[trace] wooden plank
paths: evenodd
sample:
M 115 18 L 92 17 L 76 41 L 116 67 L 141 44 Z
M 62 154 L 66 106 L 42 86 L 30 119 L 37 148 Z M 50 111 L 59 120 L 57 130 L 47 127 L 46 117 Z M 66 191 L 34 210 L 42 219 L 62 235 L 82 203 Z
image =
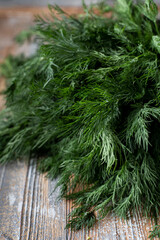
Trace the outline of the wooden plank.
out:
M 140 217 L 140 212 L 137 212 L 135 216 L 126 221 L 127 220 L 118 219 L 118 217 L 116 222 L 117 228 L 117 232 L 119 237 L 121 237 L 121 239 L 125 239 L 128 240 L 133 239 L 140 240 L 144 240 L 148 239 L 149 233 L 149 232 L 151 229 L 152 224 L 150 219 L 144 218 L 143 219 L 141 215 Z
M 37 6 L 25 6 L 27 7 L 21 6 L 10 7 L 4 8 L 0 8 L 0 15 L 1 17 L 5 17 L 7 16 L 8 18 L 12 17 L 12 18 L 17 16 L 17 15 L 21 16 L 23 12 L 24 15 L 30 15 L 33 20 L 34 16 L 35 15 L 45 13 L 43 14 L 47 14 L 49 11 L 47 5 L 45 7 Z M 67 6 L 61 8 L 65 10 L 65 12 L 66 12 L 70 14 L 78 14 L 83 12 L 82 7 L 76 6 L 71 6 L 73 7 Z M 54 3 L 53 4 L 54 6 Z
M 0 8 L 0 30 L 1 28 L 0 35 L 0 62 L 2 62 L 5 57 L 10 54 L 16 55 L 20 53 L 24 53 L 28 55 L 29 55 L 31 51 L 30 51 L 26 51 L 27 44 L 20 46 L 16 44 L 14 40 L 15 36 L 23 30 L 27 29 L 34 24 L 34 21 L 35 15 L 46 15 L 50 12 L 49 11 L 47 7 L 13 7 L 9 8 L 5 8 L 7 9 Z M 78 14 L 83 12 L 82 8 L 76 7 L 67 7 L 66 6 L 65 11 L 70 14 Z M 29 48 L 31 50 L 34 45 L 31 45 Z
M 32 160 L 29 166 L 27 175 L 25 183 L 22 214 L 21 217 L 20 240 L 27 240 L 25 239 L 31 240 L 38 239 L 36 240 L 47 239 L 53 239 L 57 240 L 61 239 L 65 239 L 66 233 L 64 229 L 66 224 L 66 215 L 65 208 L 66 204 L 64 200 L 62 200 L 59 202 L 56 201 L 57 197 L 59 194 L 59 189 L 52 193 L 56 183 L 56 181 L 50 181 L 46 178 L 44 174 L 41 174 L 36 171 L 36 166 L 35 161 Z
M 21 162 L 15 161 L 15 162 L 5 165 L 7 166 L 2 166 L 0 172 L 1 176 L 0 183 L 0 239 L 6 239 L 10 240 L 12 239 L 14 240 L 19 239 L 19 231 L 21 222 L 20 221 L 21 217 L 21 213 L 23 202 L 23 197 L 25 181 L 27 169 L 27 163 L 25 162 Z
M 53 0 L 26 0 L 28 1 L 22 0 L 12 0 L 8 1 L 4 0 L 1 0 L 0 3 L 0 5 L 4 7 L 9 6 L 20 6 L 18 5 L 25 6 L 45 6 L 50 3 L 51 4 L 58 4 L 64 6 L 81 6 L 82 2 L 81 0 L 54 0 L 54 3 Z M 85 0 L 85 2 L 86 4 L 95 3 L 98 1 L 96 0 Z M 111 2 L 112 2 L 112 0 L 108 0 Z
M 57 201 L 57 198 L 59 194 L 59 188 L 53 193 L 56 181 L 49 181 L 44 174 L 40 174 L 36 169 L 36 161 L 31 160 L 29 165 L 27 162 L 14 162 L 0 168 L 0 182 L 1 186 L 0 193 L 0 239 L 17 240 L 31 240 L 38 239 L 36 240 L 48 239 L 61 240 L 66 239 L 66 233 L 65 229 L 66 221 L 66 204 L 65 200 Z
M 57 201 L 60 189 L 58 188 L 54 193 L 53 190 L 58 180 L 51 181 L 46 178 L 45 174 L 40 174 L 36 169 L 36 160 L 31 160 L 29 165 L 28 162 L 14 162 L 0 168 L 0 239 L 17 240 L 35 240 L 33 239 L 41 240 L 45 239 L 54 240 L 117 240 L 147 240 L 148 238 L 149 232 L 152 227 L 152 223 L 150 219 L 142 218 L 139 211 L 134 218 L 131 218 L 127 221 L 122 220 L 110 214 L 100 222 L 96 223 L 94 227 L 88 230 L 83 229 L 83 230 L 76 232 L 72 232 L 69 230 L 65 230 L 66 220 L 67 215 L 71 210 L 73 206 L 71 201 L 67 201 L 63 200 Z
M 4 109 L 5 104 L 5 100 L 3 94 L 1 94 L 5 89 L 6 88 L 5 79 L 2 77 L 0 77 L 0 110 Z

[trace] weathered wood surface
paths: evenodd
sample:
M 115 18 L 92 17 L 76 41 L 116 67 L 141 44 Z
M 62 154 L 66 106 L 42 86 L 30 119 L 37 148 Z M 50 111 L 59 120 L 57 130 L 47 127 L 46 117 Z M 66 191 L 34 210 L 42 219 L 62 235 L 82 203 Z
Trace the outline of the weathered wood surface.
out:
M 70 230 L 65 230 L 67 215 L 72 210 L 72 201 L 64 201 L 66 200 L 56 201 L 59 194 L 59 188 L 53 193 L 56 181 L 51 181 L 46 178 L 44 174 L 40 174 L 36 169 L 36 161 L 32 159 L 28 161 L 22 161 L 12 162 L 0 167 L 0 240 L 88 240 L 144 240 L 148 239 L 149 232 L 152 228 L 152 223 L 150 219 L 142 218 L 140 212 L 137 213 L 135 217 L 127 221 L 123 221 L 109 214 L 105 219 L 98 223 L 90 230 L 84 230 L 72 234 Z M 33 46 L 27 47 L 29 46 L 24 45 L 20 48 L 14 43 L 13 38 L 19 31 L 28 27 L 33 23 L 33 15 L 41 10 L 40 8 L 30 8 L 26 9 L 21 8 L 17 9 L 12 9 L 0 10 L 0 63 L 8 53 L 17 54 L 24 51 L 28 54 L 33 51 Z M 4 89 L 5 85 L 4 79 L 0 78 L 0 90 Z M 0 97 L 0 108 L 4 107 L 4 100 Z M 73 11 L 78 12 L 82 10 L 77 9 L 68 9 L 69 12 Z M 48 12 L 45 7 L 44 12 Z
M 25 48 L 26 48 L 26 44 L 20 47 L 20 46 L 15 43 L 14 38 L 20 31 L 26 29 L 30 26 L 33 25 L 35 15 L 39 14 L 43 16 L 43 15 L 48 13 L 49 11 L 47 7 L 42 8 L 40 7 L 29 7 L 23 8 L 25 7 L 7 8 L 1 8 L 0 6 L 0 62 L 9 54 L 18 54 L 24 52 Z M 66 7 L 65 10 L 67 13 L 76 14 L 82 13 L 82 9 L 78 7 L 74 7 L 70 8 L 71 7 Z M 32 45 L 27 53 L 25 54 L 29 55 L 32 50 Z
M 44 174 L 40 174 L 36 169 L 36 161 L 32 158 L 30 161 L 14 162 L 8 164 L 0 168 L 0 239 L 3 240 L 78 240 L 87 240 L 90 236 L 90 240 L 146 240 L 152 225 L 150 219 L 141 218 L 140 213 L 137 213 L 135 217 L 127 221 L 123 221 L 111 215 L 108 216 L 103 220 L 95 225 L 93 229 L 80 231 L 72 234 L 70 230 L 65 230 L 65 227 L 67 215 L 71 210 L 72 206 L 72 202 L 63 200 L 58 201 L 57 198 L 59 194 L 59 188 L 54 193 L 53 190 L 57 181 L 51 181 L 46 178 Z

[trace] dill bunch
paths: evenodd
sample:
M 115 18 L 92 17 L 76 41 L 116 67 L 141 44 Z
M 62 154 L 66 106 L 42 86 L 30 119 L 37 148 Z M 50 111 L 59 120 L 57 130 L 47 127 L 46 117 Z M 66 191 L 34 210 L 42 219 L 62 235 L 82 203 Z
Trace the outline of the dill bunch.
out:
M 0 119 L 0 163 L 28 155 L 42 158 L 39 162 L 39 169 L 48 173 L 49 178 L 60 177 L 57 186 L 61 186 L 61 197 L 74 200 L 75 209 L 71 213 L 67 226 L 77 231 L 83 227 L 91 227 L 99 219 L 104 218 L 110 210 L 119 217 L 126 218 L 130 210 L 133 214 L 140 209 L 145 216 L 158 217 L 160 202 L 160 67 L 160 24 L 157 18 L 158 8 L 152 0 L 141 1 L 123 0 L 117 0 L 113 7 L 107 5 L 106 0 L 97 5 L 88 7 L 83 4 L 85 14 L 77 17 L 69 16 L 57 6 L 49 6 L 51 13 L 50 17 L 37 17 L 35 26 L 31 32 L 36 36 L 38 48 L 35 54 L 29 58 L 20 57 L 16 58 L 10 57 L 2 66 L 2 71 L 9 81 L 5 92 L 6 100 L 6 109 L 1 112 Z M 111 17 L 106 16 L 107 11 L 111 11 Z M 54 10 L 58 11 L 60 18 L 56 16 Z M 98 215 L 94 216 L 97 210 Z

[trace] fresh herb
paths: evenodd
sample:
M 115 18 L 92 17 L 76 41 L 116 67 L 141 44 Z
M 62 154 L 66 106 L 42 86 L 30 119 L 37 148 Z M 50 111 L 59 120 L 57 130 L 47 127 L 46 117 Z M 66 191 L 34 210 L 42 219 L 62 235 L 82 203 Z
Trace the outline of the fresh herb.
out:
M 92 226 L 96 220 L 105 217 L 110 210 L 118 216 L 126 218 L 129 210 L 133 214 L 140 208 L 144 216 L 158 217 L 160 204 L 160 53 L 160 24 L 157 18 L 158 8 L 152 0 L 140 1 L 136 2 L 131 0 L 117 0 L 113 7 L 108 6 L 105 1 L 96 6 L 88 7 L 83 3 L 85 14 L 78 17 L 69 16 L 57 6 L 49 6 L 52 16 L 48 18 L 37 17 L 35 27 L 32 31 L 38 40 L 38 49 L 34 56 L 14 61 L 10 59 L 2 67 L 9 80 L 6 92 L 6 109 L 1 113 L 0 128 L 0 150 L 1 163 L 27 155 L 37 156 L 41 157 L 39 169 L 48 172 L 48 176 L 53 178 L 59 175 L 58 186 L 61 186 L 61 197 L 74 200 L 75 209 L 71 213 L 67 226 L 75 230 Z M 56 17 L 54 10 L 59 11 L 60 17 Z M 111 11 L 109 17 L 106 16 L 108 11 Z M 98 217 L 95 216 L 95 211 L 98 211 Z M 9 65 L 9 74 L 6 70 Z
M 156 237 L 160 238 L 160 225 L 155 225 L 153 231 L 150 231 L 151 233 L 149 237 L 151 240 L 152 240 Z

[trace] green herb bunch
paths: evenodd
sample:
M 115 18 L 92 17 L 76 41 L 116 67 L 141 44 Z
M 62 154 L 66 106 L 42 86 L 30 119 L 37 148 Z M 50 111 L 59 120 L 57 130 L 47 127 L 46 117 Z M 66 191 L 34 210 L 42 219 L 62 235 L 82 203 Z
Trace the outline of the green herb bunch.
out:
M 1 163 L 27 155 L 40 157 L 39 169 L 48 172 L 48 176 L 52 178 L 59 176 L 58 186 L 61 186 L 61 197 L 74 200 L 75 209 L 71 213 L 67 226 L 75 230 L 92 226 L 96 220 L 105 217 L 109 211 L 121 217 L 126 218 L 129 211 L 133 214 L 139 208 L 145 216 L 153 216 L 158 217 L 160 204 L 160 57 L 160 25 L 157 18 L 158 8 L 152 0 L 140 1 L 136 2 L 131 0 L 117 0 L 112 8 L 104 1 L 96 6 L 88 7 L 84 4 L 84 14 L 77 17 L 69 16 L 58 7 L 49 6 L 51 13 L 50 17 L 37 17 L 35 26 L 32 30 L 38 40 L 38 48 L 35 54 L 29 58 L 19 58 L 7 60 L 2 67 L 3 72 L 9 80 L 6 92 L 6 109 L 0 113 L 0 159 Z M 54 9 L 59 12 L 61 18 L 55 16 Z M 105 16 L 107 11 L 111 11 L 110 17 Z M 95 211 L 99 212 L 96 218 Z

